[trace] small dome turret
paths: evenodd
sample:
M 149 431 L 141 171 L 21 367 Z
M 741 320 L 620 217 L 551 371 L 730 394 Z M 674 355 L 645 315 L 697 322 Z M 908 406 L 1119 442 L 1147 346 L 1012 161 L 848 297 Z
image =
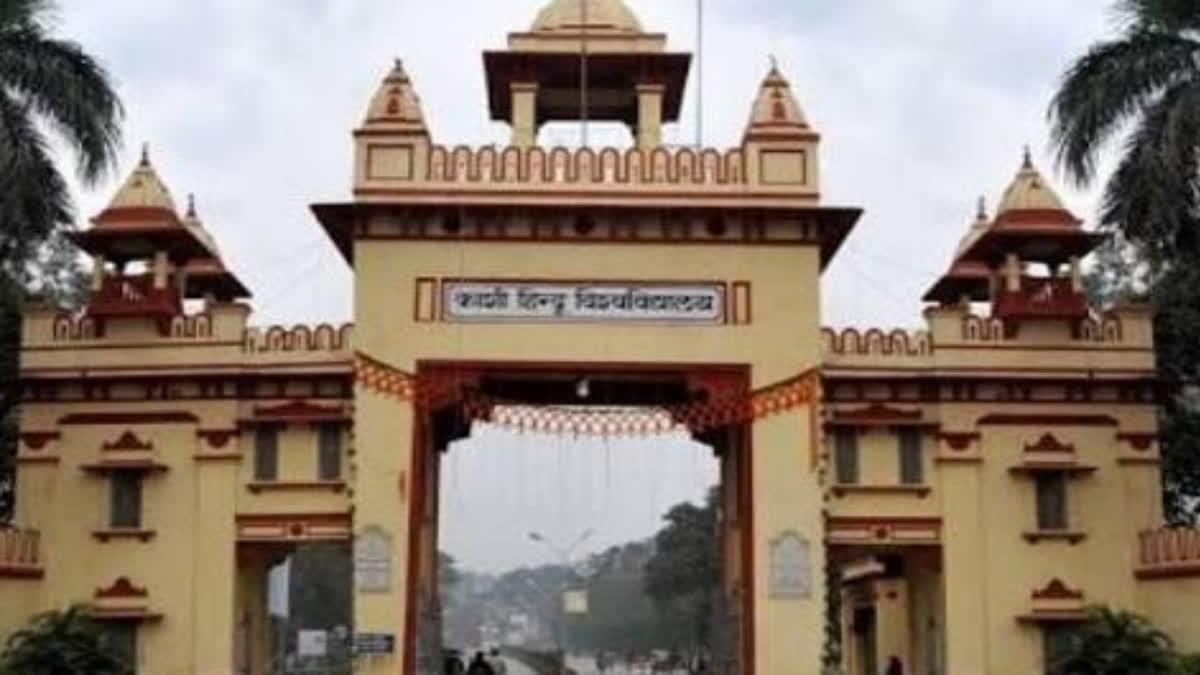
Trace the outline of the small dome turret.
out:
M 363 127 L 376 127 L 385 125 L 392 128 L 405 127 L 415 131 L 425 131 L 424 117 L 419 98 L 400 59 L 396 59 L 392 68 L 383 80 L 370 102 Z
M 954 260 L 959 259 L 982 234 L 987 231 L 991 224 L 991 220 L 988 216 L 985 197 L 979 196 L 977 203 L 976 216 L 967 231 L 960 240 L 954 254 Z
M 794 133 L 799 130 L 808 131 L 807 120 L 792 91 L 789 82 L 781 73 L 776 64 L 772 61 L 771 67 L 762 83 L 758 94 L 753 104 L 746 132 L 747 137 L 762 134 L 772 134 L 781 132 Z
M 194 194 L 189 194 L 185 214 L 182 220 L 185 227 L 192 232 L 195 237 L 201 241 L 213 256 L 219 257 L 219 250 L 215 240 L 205 227 L 198 215 L 195 203 L 195 198 Z
M 627 33 L 643 33 L 643 28 L 637 17 L 625 4 L 622 0 L 553 0 L 540 11 L 531 28 L 531 32 L 539 33 L 550 32 L 577 32 L 582 28 L 592 31 L 613 31 Z

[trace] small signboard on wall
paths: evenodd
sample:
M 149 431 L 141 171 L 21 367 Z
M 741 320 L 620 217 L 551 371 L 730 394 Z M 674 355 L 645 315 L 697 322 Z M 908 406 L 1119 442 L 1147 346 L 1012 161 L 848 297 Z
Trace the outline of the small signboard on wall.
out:
M 811 555 L 809 542 L 795 531 L 789 530 L 782 533 L 770 542 L 770 566 L 769 589 L 772 596 L 806 598 L 811 596 Z
M 297 652 L 300 657 L 320 657 L 327 655 L 328 637 L 327 631 L 322 630 L 299 630 L 297 636 Z
M 359 655 L 368 654 L 390 654 L 394 652 L 395 639 L 393 634 L 387 633 L 356 633 L 354 637 L 354 652 Z
M 379 526 L 366 526 L 356 534 L 354 545 L 354 562 L 356 586 L 359 592 L 370 593 L 380 593 L 389 591 L 391 586 L 391 536 Z
M 563 592 L 563 599 L 564 613 L 571 615 L 586 615 L 589 610 L 588 593 L 586 589 L 569 589 Z
M 652 282 L 632 283 L 590 282 L 448 281 L 443 284 L 443 319 L 451 321 L 615 322 L 723 323 L 725 316 L 725 289 L 722 283 L 672 283 Z

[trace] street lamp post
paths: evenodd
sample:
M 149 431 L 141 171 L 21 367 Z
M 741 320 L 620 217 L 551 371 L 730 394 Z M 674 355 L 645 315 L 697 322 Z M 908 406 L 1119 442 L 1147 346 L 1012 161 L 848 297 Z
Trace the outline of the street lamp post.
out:
M 542 544 L 558 556 L 568 574 L 578 576 L 586 582 L 586 577 L 581 570 L 577 569 L 572 559 L 574 551 L 589 538 L 594 534 L 594 529 L 588 528 L 583 531 L 568 547 L 562 547 L 544 535 L 535 531 L 528 534 L 529 539 Z M 558 599 L 558 611 L 560 619 L 559 642 L 563 653 L 564 669 L 566 666 L 566 659 L 569 652 L 567 609 L 565 605 L 567 593 L 570 588 L 570 582 L 565 580 L 560 589 L 560 595 Z

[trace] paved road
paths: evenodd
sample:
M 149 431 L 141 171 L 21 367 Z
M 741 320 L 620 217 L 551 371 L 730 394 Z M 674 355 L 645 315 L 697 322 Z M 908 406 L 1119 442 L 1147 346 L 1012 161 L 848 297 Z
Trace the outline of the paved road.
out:
M 510 657 L 504 657 L 507 670 L 506 671 L 506 675 L 538 675 L 538 673 L 524 663 Z

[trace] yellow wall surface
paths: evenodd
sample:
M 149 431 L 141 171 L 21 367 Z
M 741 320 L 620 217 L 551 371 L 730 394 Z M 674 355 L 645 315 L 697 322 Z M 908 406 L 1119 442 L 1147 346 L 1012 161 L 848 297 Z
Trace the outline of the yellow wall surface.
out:
M 355 247 L 357 344 L 366 354 L 411 371 L 423 359 L 566 363 L 749 364 L 755 387 L 781 380 L 818 366 L 817 252 L 814 248 L 750 247 L 629 246 L 594 244 L 583 247 L 510 244 L 364 241 Z M 461 278 L 501 278 L 513 276 L 515 259 L 520 261 L 520 276 L 527 279 L 596 280 L 652 279 L 666 281 L 750 281 L 756 315 L 752 324 L 708 326 L 593 324 L 413 323 L 416 277 Z M 773 598 L 766 583 L 770 539 L 794 529 L 811 542 L 813 571 L 823 569 L 820 492 L 807 441 L 810 431 L 807 413 L 803 408 L 753 425 L 755 616 L 758 673 L 804 672 L 802 664 L 816 664 L 820 654 L 823 592 L 821 574 L 814 574 L 809 598 Z M 361 391 L 355 421 L 356 445 L 362 457 L 355 487 L 357 526 L 377 524 L 394 533 L 396 593 L 376 596 L 358 595 L 358 616 L 365 628 L 400 632 L 404 608 L 401 568 L 404 562 L 406 510 L 396 483 L 411 465 L 412 418 L 392 401 Z M 389 672 L 396 664 L 379 662 L 377 672 Z

